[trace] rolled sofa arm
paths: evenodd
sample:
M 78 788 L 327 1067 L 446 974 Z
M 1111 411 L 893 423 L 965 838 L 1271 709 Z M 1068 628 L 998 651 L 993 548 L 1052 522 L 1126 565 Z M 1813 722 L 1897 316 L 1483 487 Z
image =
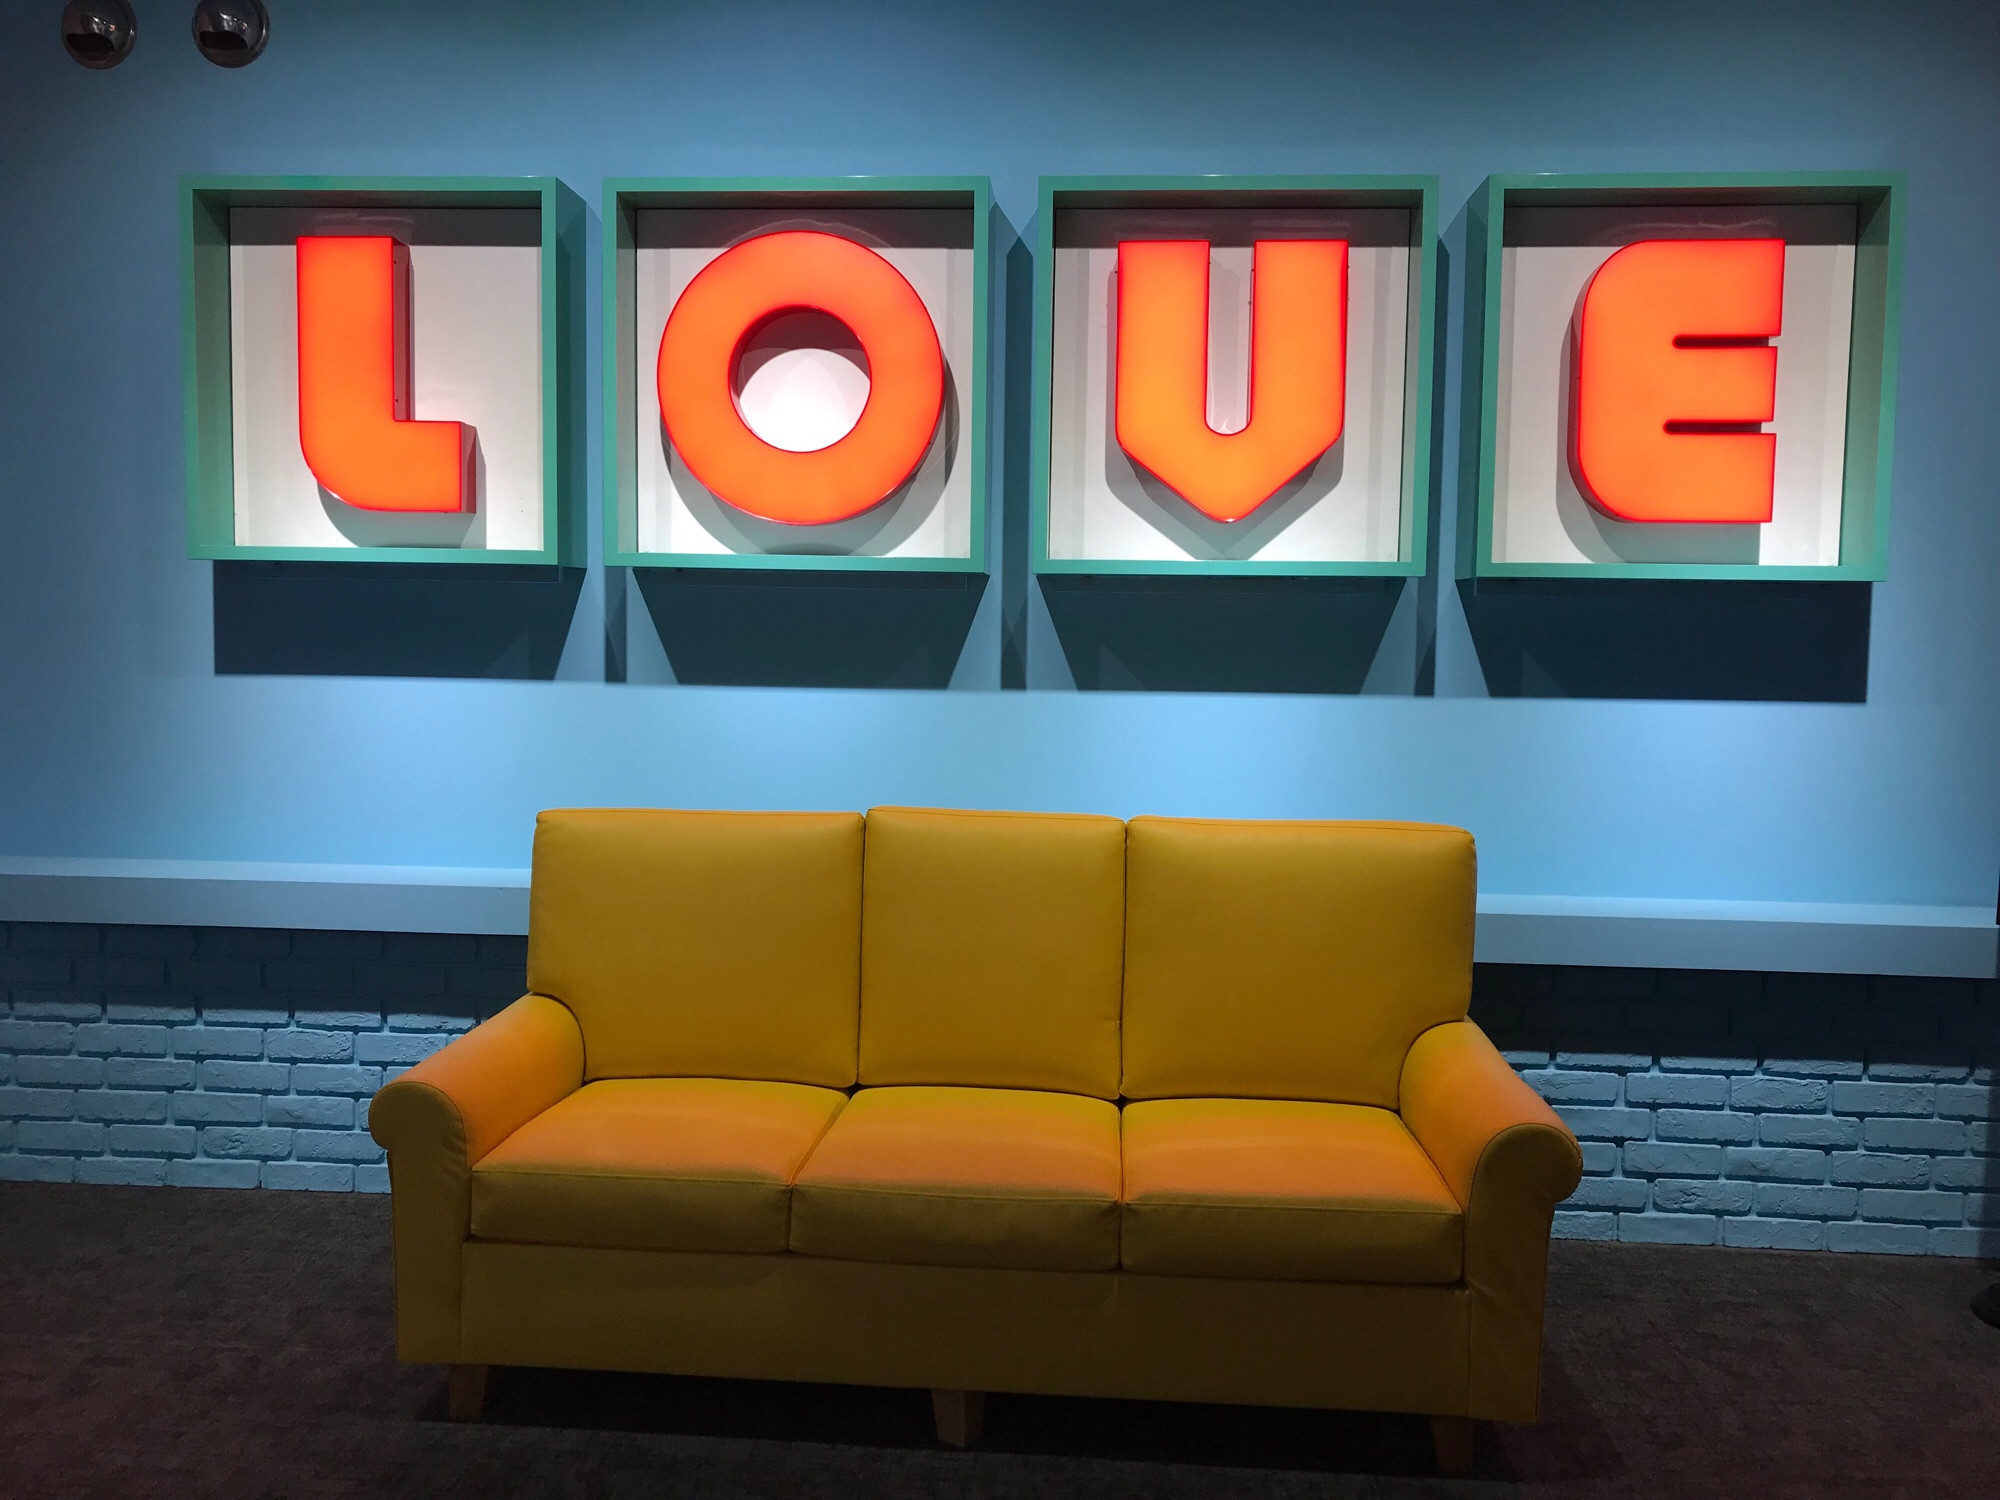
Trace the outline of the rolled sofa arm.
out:
M 408 1362 L 455 1363 L 459 1352 L 461 1249 L 469 1228 L 470 1168 L 515 1130 L 581 1086 L 583 1066 L 582 1033 L 572 1013 L 555 999 L 530 993 L 381 1088 L 368 1110 L 370 1134 L 388 1152 L 391 1181 L 399 1357 Z
M 1582 1156 L 1575 1138 L 1550 1107 L 1514 1072 L 1475 1023 L 1463 1021 L 1438 1025 L 1419 1036 L 1406 1058 L 1401 1080 L 1401 1115 L 1465 1210 L 1465 1282 L 1471 1298 L 1470 1415 L 1530 1422 L 1536 1416 L 1548 1241 L 1554 1206 L 1575 1190 L 1582 1173 Z

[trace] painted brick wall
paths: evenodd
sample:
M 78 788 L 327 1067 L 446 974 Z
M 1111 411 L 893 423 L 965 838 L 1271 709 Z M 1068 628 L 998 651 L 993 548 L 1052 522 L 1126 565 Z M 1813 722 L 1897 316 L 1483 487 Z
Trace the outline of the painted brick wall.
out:
M 2000 1113 L 1994 1085 L 2000 1054 L 2000 983 L 1909 979 L 1482 966 L 1473 1014 L 1583 1140 L 1587 1178 L 1556 1218 L 1558 1235 L 1640 1241 L 1955 1255 L 2000 1254 Z M 367 1102 L 380 1084 L 522 992 L 526 944 L 513 938 L 0 923 L 0 1179 L 384 1191 L 387 1171 L 366 1129 Z
M 520 995 L 526 942 L 519 938 L 0 923 L 0 988 L 8 1000 L 0 1025 L 0 1179 L 299 1189 L 387 1191 L 383 1154 L 367 1134 L 367 1104 L 380 1084 Z
M 1557 1216 L 1558 1235 L 1671 1243 L 1952 1255 L 2000 1254 L 2000 1134 L 1994 1068 L 2000 1057 L 2000 984 L 1968 981 L 1846 976 L 1487 966 L 1479 972 L 1474 1013 L 1517 1068 L 1563 1115 L 1584 1145 L 1586 1179 Z

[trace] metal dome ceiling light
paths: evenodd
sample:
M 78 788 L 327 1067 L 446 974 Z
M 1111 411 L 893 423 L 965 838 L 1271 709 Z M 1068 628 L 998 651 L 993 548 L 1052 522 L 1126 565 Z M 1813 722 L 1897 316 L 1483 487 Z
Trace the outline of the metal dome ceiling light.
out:
M 202 0 L 194 8 L 191 27 L 195 43 L 202 56 L 215 65 L 232 69 L 246 66 L 260 56 L 269 38 L 269 17 L 262 0 Z
M 104 70 L 114 67 L 129 55 L 136 41 L 136 16 L 127 0 L 68 0 L 61 13 L 61 35 L 65 50 L 80 65 L 95 70 Z

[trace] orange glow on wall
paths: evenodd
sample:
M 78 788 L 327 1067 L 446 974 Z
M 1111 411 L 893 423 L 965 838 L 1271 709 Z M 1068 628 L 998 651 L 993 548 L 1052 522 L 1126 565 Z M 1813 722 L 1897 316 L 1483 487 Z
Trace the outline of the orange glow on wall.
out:
M 1601 510 L 1623 521 L 1675 523 L 1765 523 L 1773 516 L 1776 435 L 1757 428 L 1774 417 L 1778 350 L 1764 342 L 1781 332 L 1785 246 L 1781 239 L 1651 240 L 1623 247 L 1601 266 L 1584 292 L 1577 323 L 1571 451 L 1577 484 Z
M 1347 241 L 1257 241 L 1254 246 L 1249 421 L 1239 433 L 1219 434 L 1208 423 L 1210 244 L 1197 241 L 1121 241 L 1118 250 L 1116 434 L 1123 451 L 1207 516 L 1226 523 L 1243 519 L 1322 455 L 1340 436 L 1344 420 L 1348 247 Z
M 758 517 L 793 525 L 821 525 L 853 517 L 884 501 L 913 474 L 931 445 L 944 399 L 944 360 L 934 325 L 919 295 L 886 259 L 858 243 L 825 232 L 785 231 L 752 238 L 724 252 L 697 274 L 681 294 L 666 323 L 658 358 L 657 380 L 661 414 L 674 447 L 695 477 L 728 504 Z M 869 360 L 870 391 L 857 424 L 838 440 L 814 451 L 788 451 L 767 443 L 749 428 L 735 402 L 732 378 L 747 338 L 774 316 L 806 308 L 838 318 L 855 336 Z
M 314 236 L 296 241 L 300 443 L 306 461 L 320 485 L 347 504 L 362 510 L 389 512 L 456 512 L 473 509 L 472 427 L 456 421 L 416 421 L 409 416 L 408 251 L 403 244 L 387 236 Z

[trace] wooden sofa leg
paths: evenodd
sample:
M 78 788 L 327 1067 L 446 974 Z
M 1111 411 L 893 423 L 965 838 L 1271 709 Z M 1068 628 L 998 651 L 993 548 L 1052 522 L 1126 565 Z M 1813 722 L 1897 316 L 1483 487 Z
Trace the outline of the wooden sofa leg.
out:
M 1453 1416 L 1432 1416 L 1430 1420 L 1437 1467 L 1446 1474 L 1462 1474 L 1470 1468 L 1474 1453 L 1474 1424 L 1471 1418 Z
M 933 1389 L 931 1393 L 937 1435 L 940 1441 L 950 1446 L 963 1448 L 978 1442 L 982 1431 L 985 1399 L 984 1392 Z
M 490 1366 L 483 1364 L 454 1364 L 448 1367 L 448 1417 L 455 1422 L 478 1422 L 481 1417 L 487 1388 Z

